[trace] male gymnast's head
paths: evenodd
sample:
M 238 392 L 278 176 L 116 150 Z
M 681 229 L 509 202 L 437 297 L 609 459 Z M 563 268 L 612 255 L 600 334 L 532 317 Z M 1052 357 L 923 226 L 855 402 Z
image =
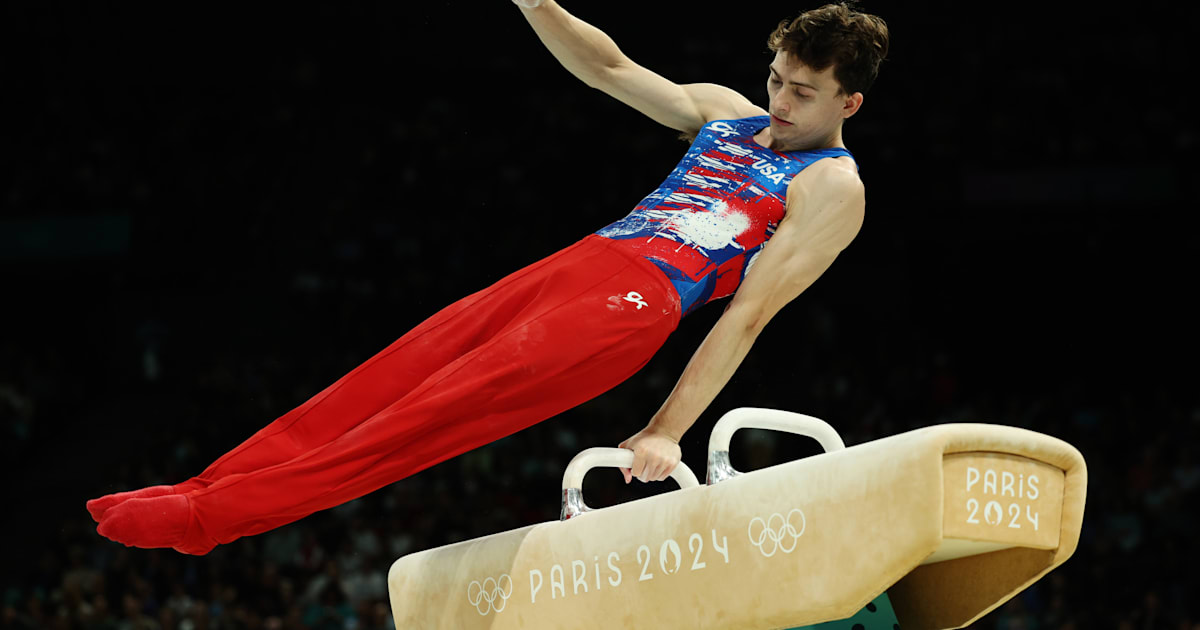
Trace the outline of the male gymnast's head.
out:
M 769 103 L 771 146 L 778 151 L 803 150 L 835 145 L 843 122 L 858 111 L 888 52 L 889 36 L 887 25 L 879 17 L 852 10 L 852 3 L 842 2 L 807 11 L 795 18 L 783 20 L 768 38 L 768 49 L 776 54 L 769 65 L 767 84 Z

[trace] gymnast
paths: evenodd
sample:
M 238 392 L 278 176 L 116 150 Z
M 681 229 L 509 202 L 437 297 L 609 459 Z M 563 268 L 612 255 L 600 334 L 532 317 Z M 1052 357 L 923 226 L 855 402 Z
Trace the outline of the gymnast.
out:
M 266 426 L 190 480 L 108 495 L 86 502 L 100 534 L 123 545 L 202 555 L 237 538 L 261 533 L 364 495 L 469 450 L 494 441 L 590 400 L 624 381 L 645 365 L 684 316 L 709 302 L 732 295 L 724 311 L 691 358 L 671 393 L 644 427 L 619 445 L 635 452 L 632 468 L 622 470 L 626 482 L 664 480 L 681 459 L 679 440 L 727 382 L 771 317 L 811 285 L 858 233 L 864 217 L 864 187 L 842 137 L 843 122 L 857 112 L 889 48 L 888 28 L 879 17 L 859 12 L 845 2 L 829 4 L 781 22 L 767 40 L 774 57 L 767 67 L 767 110 L 731 89 L 713 84 L 677 84 L 629 60 L 606 34 L 569 14 L 553 0 L 514 0 L 538 37 L 561 64 L 577 78 L 694 140 L 668 178 L 622 219 L 446 307 L 310 399 Z

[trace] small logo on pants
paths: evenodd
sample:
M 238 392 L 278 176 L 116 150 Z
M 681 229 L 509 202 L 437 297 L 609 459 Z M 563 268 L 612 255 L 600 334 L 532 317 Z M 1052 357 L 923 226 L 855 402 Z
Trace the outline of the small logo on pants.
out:
M 644 300 L 641 294 L 635 291 L 631 291 L 621 299 L 632 303 L 637 304 L 637 311 L 649 305 Z

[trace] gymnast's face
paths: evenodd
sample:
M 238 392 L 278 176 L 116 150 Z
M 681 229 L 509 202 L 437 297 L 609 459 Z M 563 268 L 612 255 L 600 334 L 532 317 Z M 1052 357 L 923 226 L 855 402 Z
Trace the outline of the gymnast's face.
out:
M 779 51 L 770 65 L 767 85 L 771 118 L 771 148 L 778 150 L 801 150 L 827 147 L 840 140 L 840 127 L 843 120 L 853 115 L 861 105 L 864 96 L 860 93 L 848 94 L 840 93 L 840 86 L 833 74 L 833 66 L 817 73 L 785 52 Z

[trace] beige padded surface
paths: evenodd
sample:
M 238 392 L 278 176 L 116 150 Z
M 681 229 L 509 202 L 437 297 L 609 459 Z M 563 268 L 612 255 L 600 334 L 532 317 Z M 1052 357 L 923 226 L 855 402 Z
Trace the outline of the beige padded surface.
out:
M 566 522 L 549 522 L 413 554 L 395 561 L 388 578 L 397 628 L 786 628 L 848 617 L 886 589 L 905 629 L 961 626 L 998 605 L 1067 558 L 1077 544 L 1087 478 L 1082 458 L 1075 449 L 1055 438 L 1011 427 L 959 424 L 930 427 L 750 473 L 711 487 L 690 488 L 591 512 Z M 978 518 L 985 527 L 944 540 L 948 503 L 963 504 L 971 497 L 944 486 L 944 473 L 959 453 L 959 463 L 992 464 L 999 498 L 1015 498 L 1002 492 L 1004 465 L 1033 466 L 1043 473 L 1062 472 L 1061 504 L 1045 506 L 1050 486 L 1038 479 L 1037 532 L 1015 532 L 1008 520 L 1000 530 L 980 511 Z M 962 544 L 984 553 L 922 566 L 933 552 Z M 1016 547 L 990 553 L 987 546 L 1016 544 L 1051 548 Z

